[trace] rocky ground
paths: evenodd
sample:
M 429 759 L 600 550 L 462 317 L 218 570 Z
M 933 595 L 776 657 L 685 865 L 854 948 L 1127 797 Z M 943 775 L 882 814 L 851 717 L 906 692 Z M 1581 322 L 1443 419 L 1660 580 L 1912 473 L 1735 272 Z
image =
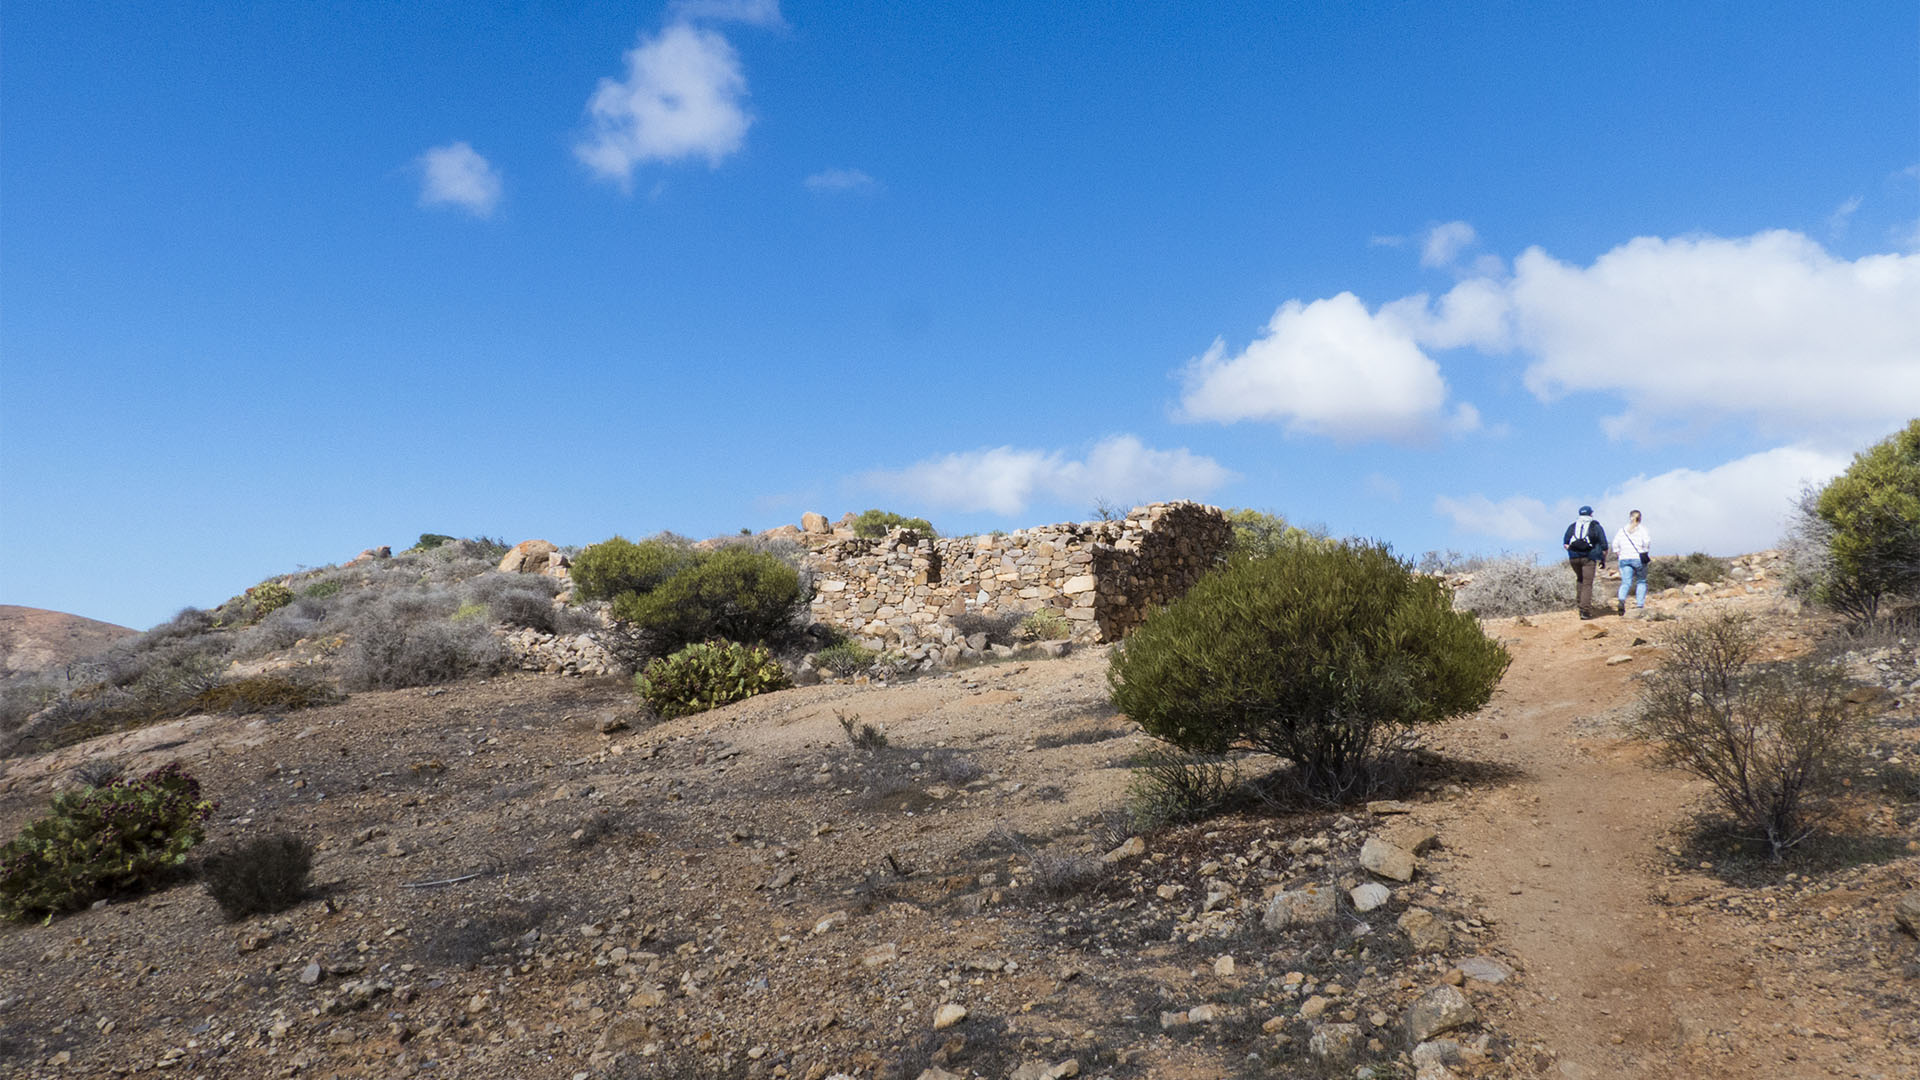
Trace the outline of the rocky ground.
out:
M 1492 705 L 1430 739 L 1404 800 L 1335 812 L 1244 812 L 1132 839 L 1114 816 L 1146 740 L 1106 704 L 1104 649 L 993 664 L 895 685 L 812 685 L 648 728 L 621 682 L 538 674 L 375 694 L 278 718 L 196 717 L 0 765 L 0 831 L 24 824 L 79 761 L 108 758 L 137 769 L 181 759 L 220 801 L 209 843 L 288 829 L 317 843 L 315 898 L 288 913 L 231 924 L 192 882 L 39 925 L 0 929 L 0 1075 L 107 1076 L 160 1070 L 186 1077 L 1068 1077 L 1397 1076 L 1910 1077 L 1920 1071 L 1920 955 L 1893 908 L 1920 880 L 1920 793 L 1905 788 L 1920 763 L 1920 689 L 1912 644 L 1889 639 L 1852 656 L 1876 719 L 1871 757 L 1826 856 L 1780 869 L 1724 857 L 1692 826 L 1704 789 L 1659 767 L 1618 729 L 1673 617 L 1731 605 L 1761 614 L 1781 655 L 1805 649 L 1822 628 L 1791 616 L 1768 586 L 1751 582 L 1705 594 L 1660 596 L 1644 620 L 1553 615 L 1489 623 L 1516 659 Z M 884 730 L 885 748 L 855 749 L 844 724 Z

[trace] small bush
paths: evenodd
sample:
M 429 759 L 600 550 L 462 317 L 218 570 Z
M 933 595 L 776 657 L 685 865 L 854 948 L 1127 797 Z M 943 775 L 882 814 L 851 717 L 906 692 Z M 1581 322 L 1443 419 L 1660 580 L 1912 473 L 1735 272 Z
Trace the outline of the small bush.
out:
M 149 887 L 173 873 L 186 858 L 186 853 L 203 838 L 202 825 L 216 805 L 202 799 L 198 782 L 175 762 L 134 779 L 117 779 L 103 786 L 82 788 L 55 795 L 48 814 L 28 825 L 0 851 L 0 916 L 18 920 L 46 917 L 83 907 L 102 896 Z
M 669 719 L 714 708 L 766 692 L 785 688 L 791 685 L 784 671 L 764 648 L 747 646 L 734 642 L 708 642 L 691 645 L 650 663 L 635 680 L 638 693 L 657 714 Z
M 488 610 L 493 621 L 512 627 L 530 629 L 543 633 L 554 633 L 557 625 L 554 605 L 551 597 L 537 591 L 513 591 L 502 593 L 490 602 Z
M 1234 799 L 1243 782 L 1236 762 L 1219 754 L 1189 754 L 1162 742 L 1149 748 L 1134 767 L 1128 788 L 1126 812 L 1132 832 L 1148 832 L 1171 826 L 1202 820 L 1223 811 Z
M 72 770 L 72 777 L 86 787 L 105 787 L 125 777 L 125 768 L 122 763 L 107 759 L 93 759 L 81 763 Z
M 233 621 L 250 625 L 257 623 L 267 615 L 284 607 L 295 599 L 292 589 L 282 583 L 270 581 L 248 588 L 237 603 L 230 602 L 228 606 L 232 613 Z
M 498 671 L 505 662 L 504 651 L 488 627 L 478 621 L 423 621 L 417 622 L 368 620 L 358 625 L 351 655 L 346 665 L 345 681 L 355 689 L 392 689 L 437 684 Z
M 338 579 L 330 578 L 313 582 L 305 587 L 300 591 L 302 596 L 310 599 L 323 600 L 336 595 L 341 592 L 345 583 Z
M 856 536 L 875 539 L 883 537 L 893 528 L 910 529 L 930 538 L 936 535 L 934 528 L 926 519 L 905 517 L 895 512 L 869 509 L 857 516 L 851 526 Z
M 650 592 L 626 592 L 614 599 L 614 617 L 632 623 L 651 635 L 661 651 L 671 651 L 698 641 L 716 639 L 752 644 L 782 641 L 791 636 L 811 597 L 807 583 L 798 570 L 779 558 L 742 545 L 701 554 Z
M 418 552 L 430 551 L 439 548 L 448 543 L 453 542 L 456 538 L 450 535 L 444 534 L 423 533 L 411 550 Z
M 207 854 L 200 862 L 199 870 L 204 887 L 230 922 L 285 910 L 302 901 L 308 890 L 313 846 L 299 836 L 279 834 L 258 838 Z
M 1219 755 L 1237 746 L 1262 750 L 1292 761 L 1303 788 L 1330 802 L 1366 794 L 1377 759 L 1414 730 L 1478 709 L 1489 700 L 1511 657 L 1467 614 L 1452 611 L 1452 598 L 1439 580 L 1414 574 L 1382 544 L 1303 544 L 1281 556 L 1234 560 L 1200 580 L 1184 597 L 1155 612 L 1113 653 L 1108 671 L 1113 704 L 1148 732 L 1186 751 Z
M 977 634 L 985 634 L 989 644 L 1008 646 L 1014 645 L 1016 629 L 1027 616 L 1017 611 L 991 615 L 973 612 L 967 612 L 952 616 L 950 621 L 957 633 L 963 637 L 970 637 Z
M 1656 555 L 1647 570 L 1647 581 L 1649 590 L 1658 590 L 1700 583 L 1717 583 L 1727 578 L 1730 564 L 1727 560 L 1714 557 L 1701 552 L 1695 552 L 1680 558 L 1667 558 Z
M 1507 555 L 1486 561 L 1473 570 L 1473 580 L 1455 593 L 1454 604 L 1456 608 L 1487 618 L 1527 615 L 1566 609 L 1576 602 L 1576 581 L 1564 560 L 1542 565 L 1529 556 Z
M 659 587 L 693 560 L 695 554 L 685 539 L 664 535 L 636 543 L 619 536 L 586 548 L 572 562 L 570 573 L 576 601 L 612 600 L 625 594 L 643 594 Z
M 1062 640 L 1071 636 L 1071 623 L 1062 613 L 1052 609 L 1040 609 L 1024 617 L 1016 627 L 1017 636 L 1022 640 L 1031 641 Z
M 870 752 L 885 749 L 888 745 L 888 739 L 883 730 L 872 724 L 861 722 L 858 713 L 850 716 L 836 711 L 836 718 L 842 728 L 849 743 L 857 749 Z
M 344 696 L 331 684 L 314 674 L 298 672 L 278 672 L 240 678 L 223 682 L 203 692 L 194 699 L 190 711 L 241 715 L 267 712 L 284 712 L 338 703 Z
M 814 657 L 815 667 L 839 676 L 847 676 L 866 669 L 874 663 L 880 654 L 853 641 L 843 641 L 821 649 Z
M 1721 806 L 1738 826 L 1765 843 L 1775 861 L 1811 834 L 1824 809 L 1823 792 L 1837 765 L 1844 760 L 1862 726 L 1845 701 L 1848 687 L 1838 664 L 1810 660 L 1776 665 L 1755 665 L 1758 637 L 1743 615 L 1724 613 L 1681 627 L 1668 642 L 1668 655 L 1647 681 L 1634 731 L 1658 744 L 1668 761 L 1709 781 Z

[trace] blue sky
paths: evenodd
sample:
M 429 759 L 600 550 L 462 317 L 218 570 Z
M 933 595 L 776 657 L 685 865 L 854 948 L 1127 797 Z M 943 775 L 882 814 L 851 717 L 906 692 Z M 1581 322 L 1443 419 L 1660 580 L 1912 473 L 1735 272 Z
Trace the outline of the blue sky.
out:
M 1658 550 L 1750 551 L 1773 544 L 1790 497 L 1920 411 L 1920 6 L 1903 4 L 1318 4 L 865 4 L 692 0 L 676 4 L 15 4 L 0 56 L 0 599 L 144 627 L 279 573 L 436 532 L 581 543 L 666 529 L 707 536 L 882 505 L 961 533 L 1089 517 L 1095 504 L 1179 497 L 1267 509 L 1400 550 L 1548 551 L 1580 502 L 1610 522 L 1643 508 Z

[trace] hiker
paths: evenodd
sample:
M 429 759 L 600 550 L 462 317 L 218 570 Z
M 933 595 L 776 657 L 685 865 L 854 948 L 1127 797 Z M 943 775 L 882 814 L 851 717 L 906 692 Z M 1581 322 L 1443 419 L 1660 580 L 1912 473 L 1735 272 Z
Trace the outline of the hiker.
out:
M 1635 588 L 1637 578 L 1636 610 L 1644 610 L 1647 590 L 1646 569 L 1650 562 L 1650 535 L 1642 523 L 1641 510 L 1631 510 L 1627 523 L 1614 538 L 1614 549 L 1621 577 L 1617 603 L 1618 614 L 1625 616 L 1627 597 Z
M 1593 583 L 1599 569 L 1604 568 L 1608 542 L 1603 528 L 1593 517 L 1591 506 L 1581 506 L 1576 520 L 1568 526 L 1563 538 L 1563 547 L 1566 551 L 1577 582 L 1577 605 L 1582 619 L 1595 618 L 1592 602 Z

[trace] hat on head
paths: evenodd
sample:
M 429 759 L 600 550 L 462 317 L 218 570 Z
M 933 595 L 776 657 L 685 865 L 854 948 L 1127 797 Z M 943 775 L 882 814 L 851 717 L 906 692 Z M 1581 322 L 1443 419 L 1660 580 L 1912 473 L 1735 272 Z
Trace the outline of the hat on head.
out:
M 1578 514 L 1585 516 L 1591 516 L 1593 512 L 1591 506 L 1584 506 L 1584 505 L 1579 508 Z

